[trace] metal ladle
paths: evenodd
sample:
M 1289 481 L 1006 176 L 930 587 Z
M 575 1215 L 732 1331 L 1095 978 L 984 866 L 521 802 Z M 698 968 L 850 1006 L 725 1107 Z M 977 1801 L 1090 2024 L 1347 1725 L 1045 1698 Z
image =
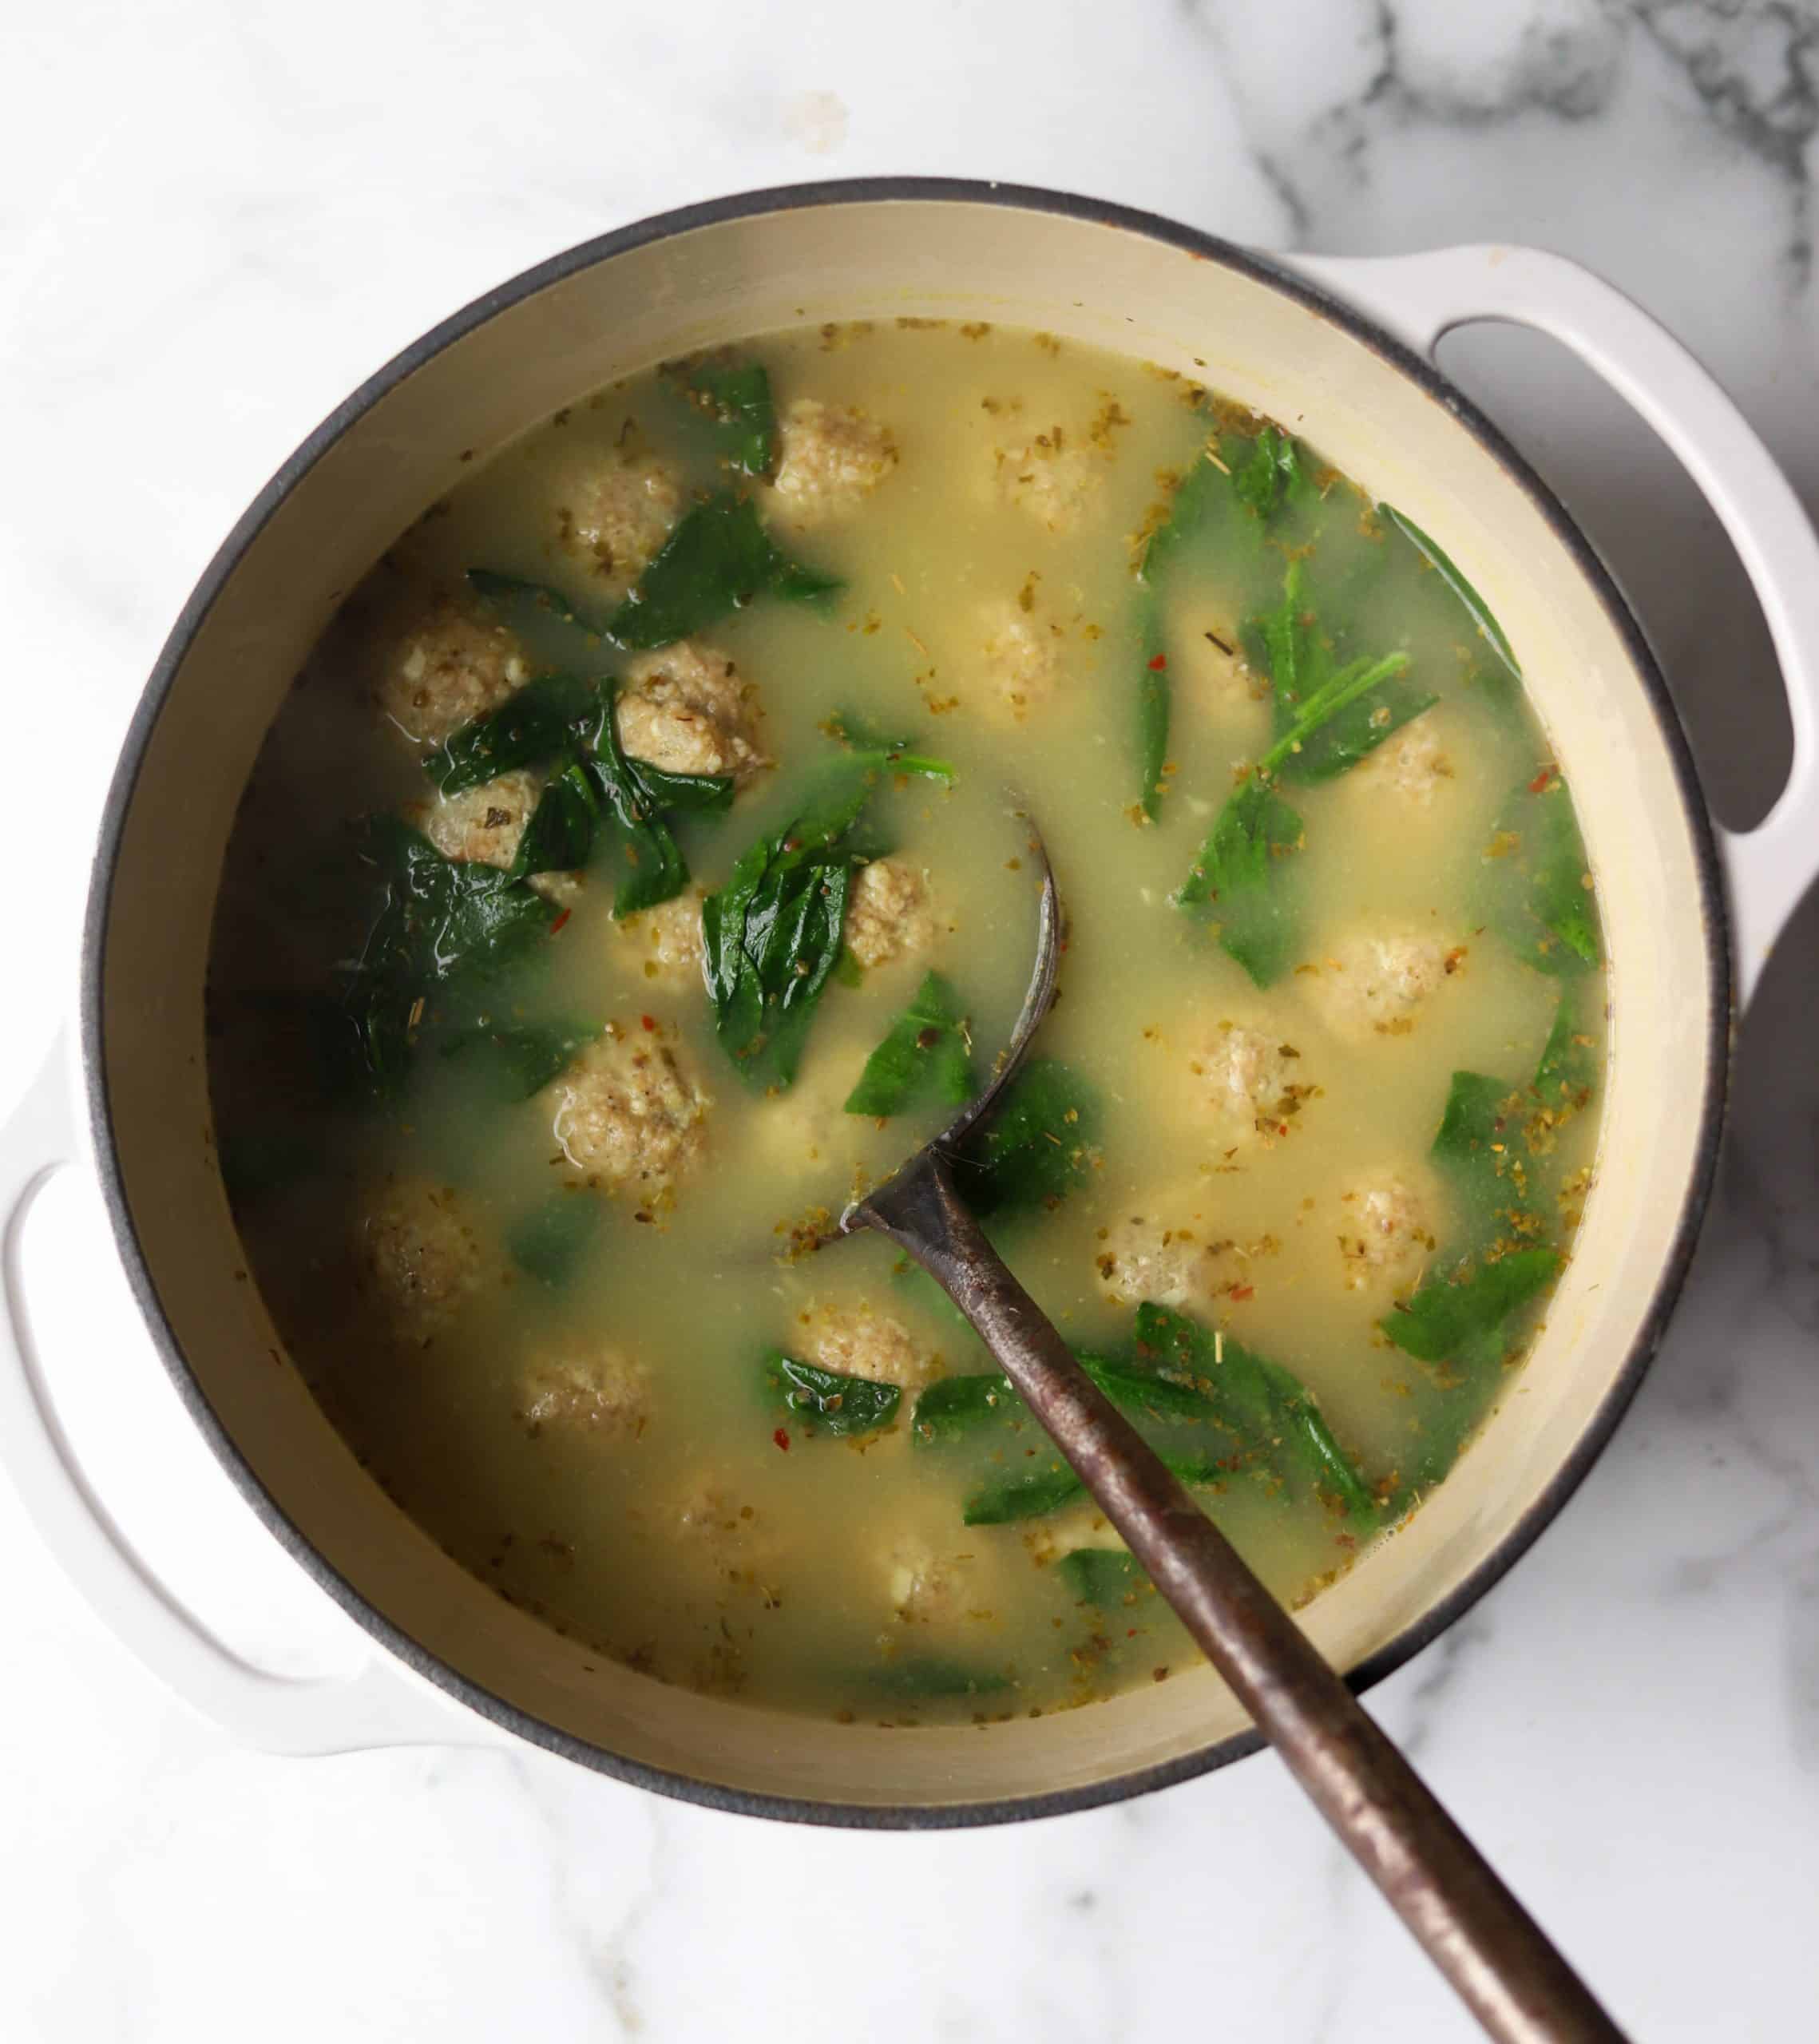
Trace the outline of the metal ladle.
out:
M 959 1198 L 952 1168 L 963 1143 L 1000 1104 L 1055 996 L 1061 909 L 1052 870 L 1032 824 L 1031 847 L 1041 874 L 1036 968 L 1011 1041 L 989 1085 L 949 1126 L 841 1216 L 840 1234 L 867 1228 L 888 1237 L 931 1274 L 965 1315 L 1155 1584 L 1324 1816 L 1490 2036 L 1510 2044 L 1623 2044 L 1622 2033 L 1409 1765 L 1151 1447 L 1079 1366 L 1060 1334 L 1014 1277 Z

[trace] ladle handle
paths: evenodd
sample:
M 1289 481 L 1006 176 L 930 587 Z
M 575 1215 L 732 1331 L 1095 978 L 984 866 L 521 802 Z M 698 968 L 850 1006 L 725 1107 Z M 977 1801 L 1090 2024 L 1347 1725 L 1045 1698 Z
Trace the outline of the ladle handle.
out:
M 1149 1445 L 1079 1366 L 1060 1336 L 1005 1265 L 958 1198 L 945 1161 L 933 1151 L 854 1210 L 848 1222 L 884 1233 L 931 1274 L 962 1311 L 1190 1633 L 1326 1819 L 1491 2038 L 1511 2044 L 1619 2044 L 1623 2034 L 1391 1741 Z

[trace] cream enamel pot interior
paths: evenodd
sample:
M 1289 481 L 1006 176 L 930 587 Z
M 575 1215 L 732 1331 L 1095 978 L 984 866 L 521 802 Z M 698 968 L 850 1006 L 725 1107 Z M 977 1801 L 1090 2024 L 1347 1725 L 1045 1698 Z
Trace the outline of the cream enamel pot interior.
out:
M 138 710 L 110 795 L 93 881 L 85 950 L 79 1109 L 65 1067 L 49 1072 L 10 1130 L 5 1151 L 9 1354 L 0 1358 L 0 1454 L 46 1540 L 103 1616 L 172 1686 L 255 1744 L 299 1754 L 395 1743 L 526 1739 L 643 1785 L 746 1812 L 869 1825 L 962 1824 L 1087 1805 L 1201 1773 L 1254 1746 L 1242 1714 L 1207 1670 L 1084 1710 L 978 1731 L 831 1727 L 674 1689 L 589 1656 L 498 1599 L 405 1519 L 361 1470 L 287 1363 L 241 1259 L 211 1150 L 201 993 L 216 879 L 238 794 L 278 700 L 337 602 L 399 530 L 482 456 L 581 392 L 674 354 L 802 319 L 925 315 L 1016 322 L 1156 359 L 1290 423 L 1377 497 L 1391 498 L 1442 541 L 1503 620 L 1579 802 L 1610 937 L 1614 1048 L 1601 1165 L 1577 1249 L 1533 1355 L 1451 1481 L 1304 1615 L 1310 1635 L 1360 1685 L 1381 1677 L 1460 1614 L 1524 1551 L 1587 1471 L 1652 1355 L 1686 1266 L 1716 1157 L 1736 986 L 1746 991 L 1819 858 L 1819 546 L 1785 482 L 1726 397 L 1682 347 L 1614 290 L 1552 256 L 1488 248 L 1379 262 L 1266 261 L 1155 219 L 1054 195 L 912 180 L 763 193 L 666 216 L 583 247 L 500 288 L 410 348 L 323 423 L 241 520 L 180 619 Z M 253 1506 L 295 1557 L 372 1635 L 372 1658 L 354 1680 L 287 1682 L 232 1661 L 149 1579 L 73 1468 L 18 1312 L 18 1211 L 48 1170 L 77 1153 L 80 1124 L 146 1319 L 192 1415 Z M 1793 777 L 1767 823 L 1743 838 L 1714 832 L 1658 673 L 1623 601 L 1555 499 L 1426 358 L 1446 328 L 1483 317 L 1529 323 L 1571 344 L 1644 413 L 1710 496 L 1756 584 L 1793 697 Z

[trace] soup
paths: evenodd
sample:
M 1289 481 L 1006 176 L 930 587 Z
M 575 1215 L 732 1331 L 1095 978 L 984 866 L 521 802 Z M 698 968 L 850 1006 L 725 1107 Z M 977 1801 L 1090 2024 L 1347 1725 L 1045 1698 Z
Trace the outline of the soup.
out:
M 838 1214 L 955 1115 L 1009 1037 L 1035 948 L 1039 827 L 1067 905 L 1060 994 L 1029 1066 L 959 1167 L 964 1194 L 1099 1383 L 1135 1418 L 1280 1597 L 1306 1601 L 1444 1481 L 1528 1346 L 1591 1184 L 1606 1024 L 1599 919 L 1569 793 L 1524 695 L 1515 651 L 1441 546 L 1293 437 L 1176 376 L 1037 334 L 910 320 L 774 334 L 585 397 L 494 457 L 398 542 L 324 635 L 274 725 L 248 788 L 220 881 L 208 1004 L 220 1159 L 254 1277 L 316 1396 L 375 1480 L 462 1565 L 550 1626 L 659 1679 L 843 1721 L 981 1723 L 1085 1703 L 1187 1665 L 1187 1640 L 944 1294 L 880 1238 L 835 1238 Z

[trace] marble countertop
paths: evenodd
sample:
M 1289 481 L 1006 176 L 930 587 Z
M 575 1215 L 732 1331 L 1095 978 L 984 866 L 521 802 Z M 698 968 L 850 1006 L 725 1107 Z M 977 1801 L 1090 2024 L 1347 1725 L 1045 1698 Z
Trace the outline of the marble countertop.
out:
M 128 10 L 71 0 L 10 24 L 0 243 L 0 580 L 14 646 L 6 687 L 15 958 L 70 957 L 88 834 L 120 730 L 178 604 L 236 513 L 298 438 L 380 361 L 475 292 L 567 244 L 677 202 L 789 180 L 914 169 L 1069 186 L 1159 210 L 1262 247 L 1361 253 L 1499 238 L 1574 254 L 1631 289 L 1701 351 L 1819 505 L 1819 298 L 1813 280 L 1819 125 L 1819 16 L 1806 0 L 929 0 L 912 14 L 805 0 L 652 10 L 562 0 L 540 7 L 170 0 Z M 1269 1758 L 1120 1808 L 983 1834 L 850 1836 L 731 1819 L 654 1800 L 535 1753 L 418 1750 L 304 1762 L 245 1753 L 166 1696 L 77 1601 L 0 1488 L 10 1646 L 1 1689 L 0 2036 L 22 2044 L 187 2044 L 256 2030 L 271 2044 L 492 2038 L 1092 2041 L 1207 2030 L 1290 2044 L 1460 2038 L 1464 2018 Z M 1810 2036 L 1819 1946 L 1819 1083 L 1812 1049 L 1819 925 L 1809 905 L 1747 1019 L 1723 1187 L 1671 1337 L 1617 1441 L 1539 1548 L 1460 1625 L 1373 1694 L 1373 1707 L 1639 2040 Z M 1536 458 L 1609 553 L 1664 655 L 1721 811 L 1747 821 L 1773 794 L 1788 740 L 1761 624 L 1710 516 L 1649 436 L 1551 343 L 1482 331 L 1449 346 L 1448 364 Z M 65 1177 L 44 1197 L 26 1242 L 33 1297 L 69 1427 L 120 1519 L 194 1607 L 249 1657 L 291 1670 L 356 1658 L 353 1630 L 275 1550 L 186 1429 L 113 1265 L 93 1188 Z M 54 1028 L 61 998 L 0 1004 L 7 1095 Z

